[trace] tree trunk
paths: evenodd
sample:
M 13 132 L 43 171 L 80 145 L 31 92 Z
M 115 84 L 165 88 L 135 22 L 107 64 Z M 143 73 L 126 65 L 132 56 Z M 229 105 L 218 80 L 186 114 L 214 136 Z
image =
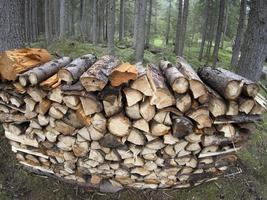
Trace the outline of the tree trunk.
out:
M 59 35 L 59 17 L 60 19 L 59 8 L 60 10 L 59 2 L 58 0 L 54 0 L 53 3 L 54 11 L 53 15 L 54 27 L 54 34 L 57 38 Z
M 143 62 L 144 53 L 145 41 L 145 28 L 146 14 L 147 0 L 136 0 L 137 6 L 138 14 L 136 17 L 138 18 L 137 23 L 137 28 L 135 46 L 135 61 L 138 62 Z
M 64 37 L 65 33 L 65 0 L 60 0 L 60 20 L 59 18 L 60 22 L 60 26 L 59 24 L 60 29 L 60 33 L 59 34 L 61 38 Z
M 177 56 L 179 53 L 179 49 L 180 43 L 178 43 L 182 40 L 180 40 L 181 36 L 182 26 L 182 20 L 183 12 L 182 14 L 183 6 L 183 0 L 179 0 L 178 13 L 177 22 L 176 34 L 175 45 L 174 51 Z
M 135 0 L 134 9 L 134 21 L 133 34 L 134 32 L 133 41 L 133 47 L 135 48 L 136 43 L 137 39 L 136 37 L 137 37 L 138 21 L 139 21 L 138 16 L 139 18 L 139 5 L 138 0 Z
M 168 13 L 167 23 L 166 38 L 166 42 L 165 40 L 166 46 L 167 46 L 169 42 L 170 27 L 171 12 L 171 4 L 172 0 L 169 0 Z
M 152 0 L 149 0 L 149 6 L 148 19 L 146 27 L 146 39 L 145 43 L 146 41 L 145 47 L 148 48 L 149 48 L 150 38 L 150 31 L 151 23 L 152 7 Z
M 115 36 L 115 0 L 109 0 L 108 5 L 109 6 L 108 13 L 108 54 L 110 55 L 114 55 L 115 53 L 114 34 Z
M 228 1 L 226 0 L 225 14 L 224 17 L 223 29 L 221 41 L 221 45 L 220 48 L 223 49 L 224 45 L 224 39 L 226 34 L 228 23 L 229 8 Z
M 186 36 L 185 38 L 187 26 L 187 22 L 189 7 L 189 0 L 184 0 L 183 14 L 182 25 L 182 34 L 180 38 L 181 41 L 179 42 L 180 46 L 178 55 L 179 55 L 183 56 L 184 47 Z
M 97 43 L 97 0 L 93 0 L 92 15 L 92 42 L 95 46 Z
M 211 0 L 206 0 L 206 5 L 205 16 L 205 20 L 202 32 L 202 39 L 200 49 L 198 60 L 200 61 L 202 60 L 205 44 L 208 32 L 208 27 L 209 15 L 211 7 L 210 4 L 211 6 Z
M 49 0 L 45 0 L 45 7 L 44 5 L 45 11 L 45 33 L 46 45 L 48 45 L 50 38 L 49 23 Z
M 19 48 L 24 47 L 25 38 L 24 19 L 24 1 L 16 0 L 2 0 L 0 6 L 0 25 L 1 23 L 0 30 L 1 34 L 0 35 L 0 51 L 3 51 L 8 49 Z
M 85 41 L 84 30 L 85 32 L 85 19 L 84 6 L 84 2 L 85 4 L 84 0 L 80 0 L 80 11 L 79 15 L 80 25 L 79 23 L 80 27 L 80 33 L 83 41 Z
M 119 36 L 119 40 L 121 43 L 124 37 L 125 27 L 125 0 L 120 0 L 120 23 Z
M 262 73 L 263 63 L 267 56 L 267 33 L 266 35 L 267 29 L 267 0 L 251 0 L 251 7 L 248 24 L 243 44 L 241 48 L 241 56 L 238 65 L 237 69 L 237 73 L 251 80 L 255 81 L 259 80 Z
M 241 45 L 243 38 L 245 30 L 245 26 L 246 10 L 246 0 L 241 0 L 240 9 L 239 20 L 238 24 L 236 37 L 235 40 L 233 47 L 233 51 L 231 61 L 231 66 L 237 66 L 238 62 L 239 55 L 241 47 Z
M 216 66 L 218 59 L 218 55 L 220 43 L 222 33 L 224 17 L 225 4 L 225 0 L 220 0 L 219 13 L 219 15 L 217 29 L 215 41 L 215 44 L 213 54 L 213 66 Z

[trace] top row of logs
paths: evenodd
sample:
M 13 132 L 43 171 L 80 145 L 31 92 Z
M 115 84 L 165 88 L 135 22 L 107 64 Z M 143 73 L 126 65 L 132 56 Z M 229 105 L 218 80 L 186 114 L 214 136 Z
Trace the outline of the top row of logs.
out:
M 26 49 L 27 50 L 8 51 L 2 55 L 0 63 L 0 73 L 2 79 L 15 80 L 14 76 L 18 77 L 19 83 L 24 87 L 30 85 L 43 85 L 42 82 L 52 77 L 56 80 L 61 80 L 67 83 L 68 85 L 73 84 L 79 80 L 81 84 L 87 92 L 100 91 L 107 85 L 108 81 L 111 81 L 111 86 L 115 87 L 132 80 L 136 80 L 131 84 L 131 88 L 139 90 L 146 96 L 152 96 L 151 102 L 156 105 L 159 109 L 176 104 L 175 103 L 176 94 L 183 94 L 190 90 L 194 99 L 198 99 L 201 102 L 207 102 L 208 94 L 214 94 L 213 89 L 223 97 L 228 100 L 236 100 L 241 94 L 252 98 L 256 97 L 259 90 L 258 85 L 251 81 L 227 70 L 219 68 L 204 67 L 199 69 L 197 74 L 194 69 L 182 58 L 178 56 L 176 66 L 167 61 L 161 61 L 159 67 L 150 63 L 146 69 L 127 63 L 121 63 L 115 56 L 104 56 L 97 60 L 95 55 L 89 54 L 73 60 L 68 57 L 63 57 L 58 59 L 52 60 L 50 55 L 46 50 Z M 168 84 L 166 84 L 165 79 L 167 80 Z M 169 90 L 169 85 L 172 90 Z M 203 83 L 204 81 L 208 86 Z M 7 65 L 11 66 L 5 67 Z

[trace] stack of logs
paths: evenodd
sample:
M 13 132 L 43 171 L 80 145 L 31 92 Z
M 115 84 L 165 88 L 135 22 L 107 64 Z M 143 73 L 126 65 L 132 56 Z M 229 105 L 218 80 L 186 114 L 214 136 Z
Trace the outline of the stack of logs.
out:
M 16 51 L 13 51 L 13 58 L 9 58 L 8 53 L 0 59 L 1 86 L 0 97 L 0 119 L 3 124 L 5 135 L 10 141 L 11 147 L 20 163 L 35 171 L 77 184 L 100 189 L 103 192 L 115 192 L 126 187 L 141 188 L 184 188 L 212 180 L 224 173 L 237 159 L 236 152 L 245 144 L 251 132 L 255 132 L 255 122 L 262 120 L 261 114 L 265 112 L 266 100 L 258 93 L 259 89 L 257 84 L 227 70 L 219 68 L 203 67 L 196 73 L 190 65 L 182 58 L 178 57 L 175 65 L 167 61 L 161 61 L 159 65 L 149 64 L 145 68 L 140 64 L 132 65 L 128 63 L 121 63 L 115 56 L 104 56 L 98 59 L 94 55 L 89 54 L 73 60 L 68 57 L 62 57 L 50 61 L 40 62 L 34 66 L 28 67 L 17 64 Z M 1 62 L 5 58 L 10 59 L 1 69 Z M 25 70 L 15 70 L 19 66 Z M 7 69 L 4 73 L 2 68 Z

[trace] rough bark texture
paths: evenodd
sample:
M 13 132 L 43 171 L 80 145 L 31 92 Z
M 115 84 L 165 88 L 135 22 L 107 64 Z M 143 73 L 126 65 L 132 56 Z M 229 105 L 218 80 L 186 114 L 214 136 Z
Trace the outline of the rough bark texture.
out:
M 25 34 L 24 23 L 24 1 L 16 0 L 2 0 L 0 6 L 0 30 L 1 34 L 0 35 L 0 52 L 9 49 L 20 48 L 24 47 Z
M 108 5 L 109 8 L 108 13 L 108 17 L 109 15 L 108 20 L 108 51 L 109 55 L 114 55 L 115 53 L 115 46 L 114 42 L 115 32 L 115 0 L 109 0 Z
M 135 48 L 135 61 L 138 62 L 143 62 L 144 51 L 145 43 L 145 28 L 146 14 L 147 0 L 136 0 L 138 11 L 139 11 L 137 16 L 135 17 L 138 17 L 136 37 Z
M 235 42 L 233 46 L 233 51 L 231 61 L 231 65 L 233 66 L 237 66 L 242 42 L 245 30 L 245 26 L 246 10 L 246 0 L 241 0 L 240 11 L 238 24 L 237 31 L 235 39 Z
M 60 0 L 60 26 L 59 24 L 60 28 L 60 37 L 63 37 L 65 33 L 65 0 Z
M 178 55 L 179 55 L 183 56 L 184 44 L 185 44 L 186 36 L 187 22 L 189 7 L 189 0 L 184 0 L 183 14 L 182 25 L 182 32 L 180 46 Z
M 183 8 L 183 1 L 181 0 L 179 0 L 178 12 L 177 23 L 176 31 L 175 46 L 174 51 L 176 55 L 179 55 L 179 49 L 181 40 L 180 37 L 181 39 L 182 25 L 182 16 L 183 12 L 182 14 Z
M 225 0 L 220 0 L 219 13 L 219 15 L 217 29 L 215 41 L 215 44 L 213 54 L 213 66 L 216 66 L 216 64 L 218 60 L 218 54 L 220 45 L 221 37 L 223 29 L 224 14 L 225 8 Z
M 149 48 L 150 40 L 150 34 L 151 24 L 152 8 L 152 0 L 149 0 L 148 4 L 149 2 L 149 5 L 148 16 L 146 28 L 146 39 L 145 44 L 146 42 L 145 47 L 148 48 Z
M 165 44 L 168 45 L 169 44 L 169 40 L 170 28 L 171 22 L 170 24 L 171 14 L 171 6 L 172 8 L 171 2 L 173 1 L 169 0 L 168 13 L 167 22 L 166 37 Z
M 119 32 L 119 40 L 121 43 L 124 37 L 125 31 L 125 0 L 120 0 L 120 17 Z
M 249 79 L 254 81 L 258 81 L 262 73 L 263 63 L 267 56 L 267 33 L 266 35 L 267 29 L 267 0 L 252 0 L 251 3 L 251 7 L 247 29 L 245 35 L 244 41 L 241 50 L 241 56 L 237 68 L 237 73 Z

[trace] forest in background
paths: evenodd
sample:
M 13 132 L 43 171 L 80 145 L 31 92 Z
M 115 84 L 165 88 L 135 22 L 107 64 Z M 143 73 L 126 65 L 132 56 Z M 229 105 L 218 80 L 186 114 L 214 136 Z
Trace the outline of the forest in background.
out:
M 94 49 L 101 48 L 107 49 L 106 53 L 121 55 L 122 48 L 131 51 L 127 57 L 133 62 L 143 61 L 145 50 L 161 56 L 173 57 L 177 55 L 193 58 L 193 63 L 198 65 L 209 64 L 216 66 L 219 62 L 223 63 L 224 67 L 232 66 L 235 71 L 253 80 L 258 80 L 261 74 L 262 66 L 267 54 L 266 39 L 267 3 L 263 0 L 107 0 L 27 0 L 23 1 L 15 0 L 3 0 L 1 4 L 1 28 L 3 33 L 0 37 L 1 44 L 0 50 L 28 46 L 37 42 L 37 46 L 42 43 L 44 47 L 49 47 L 59 41 L 73 41 L 83 44 L 92 44 Z M 231 61 L 226 66 L 223 61 L 228 59 Z

